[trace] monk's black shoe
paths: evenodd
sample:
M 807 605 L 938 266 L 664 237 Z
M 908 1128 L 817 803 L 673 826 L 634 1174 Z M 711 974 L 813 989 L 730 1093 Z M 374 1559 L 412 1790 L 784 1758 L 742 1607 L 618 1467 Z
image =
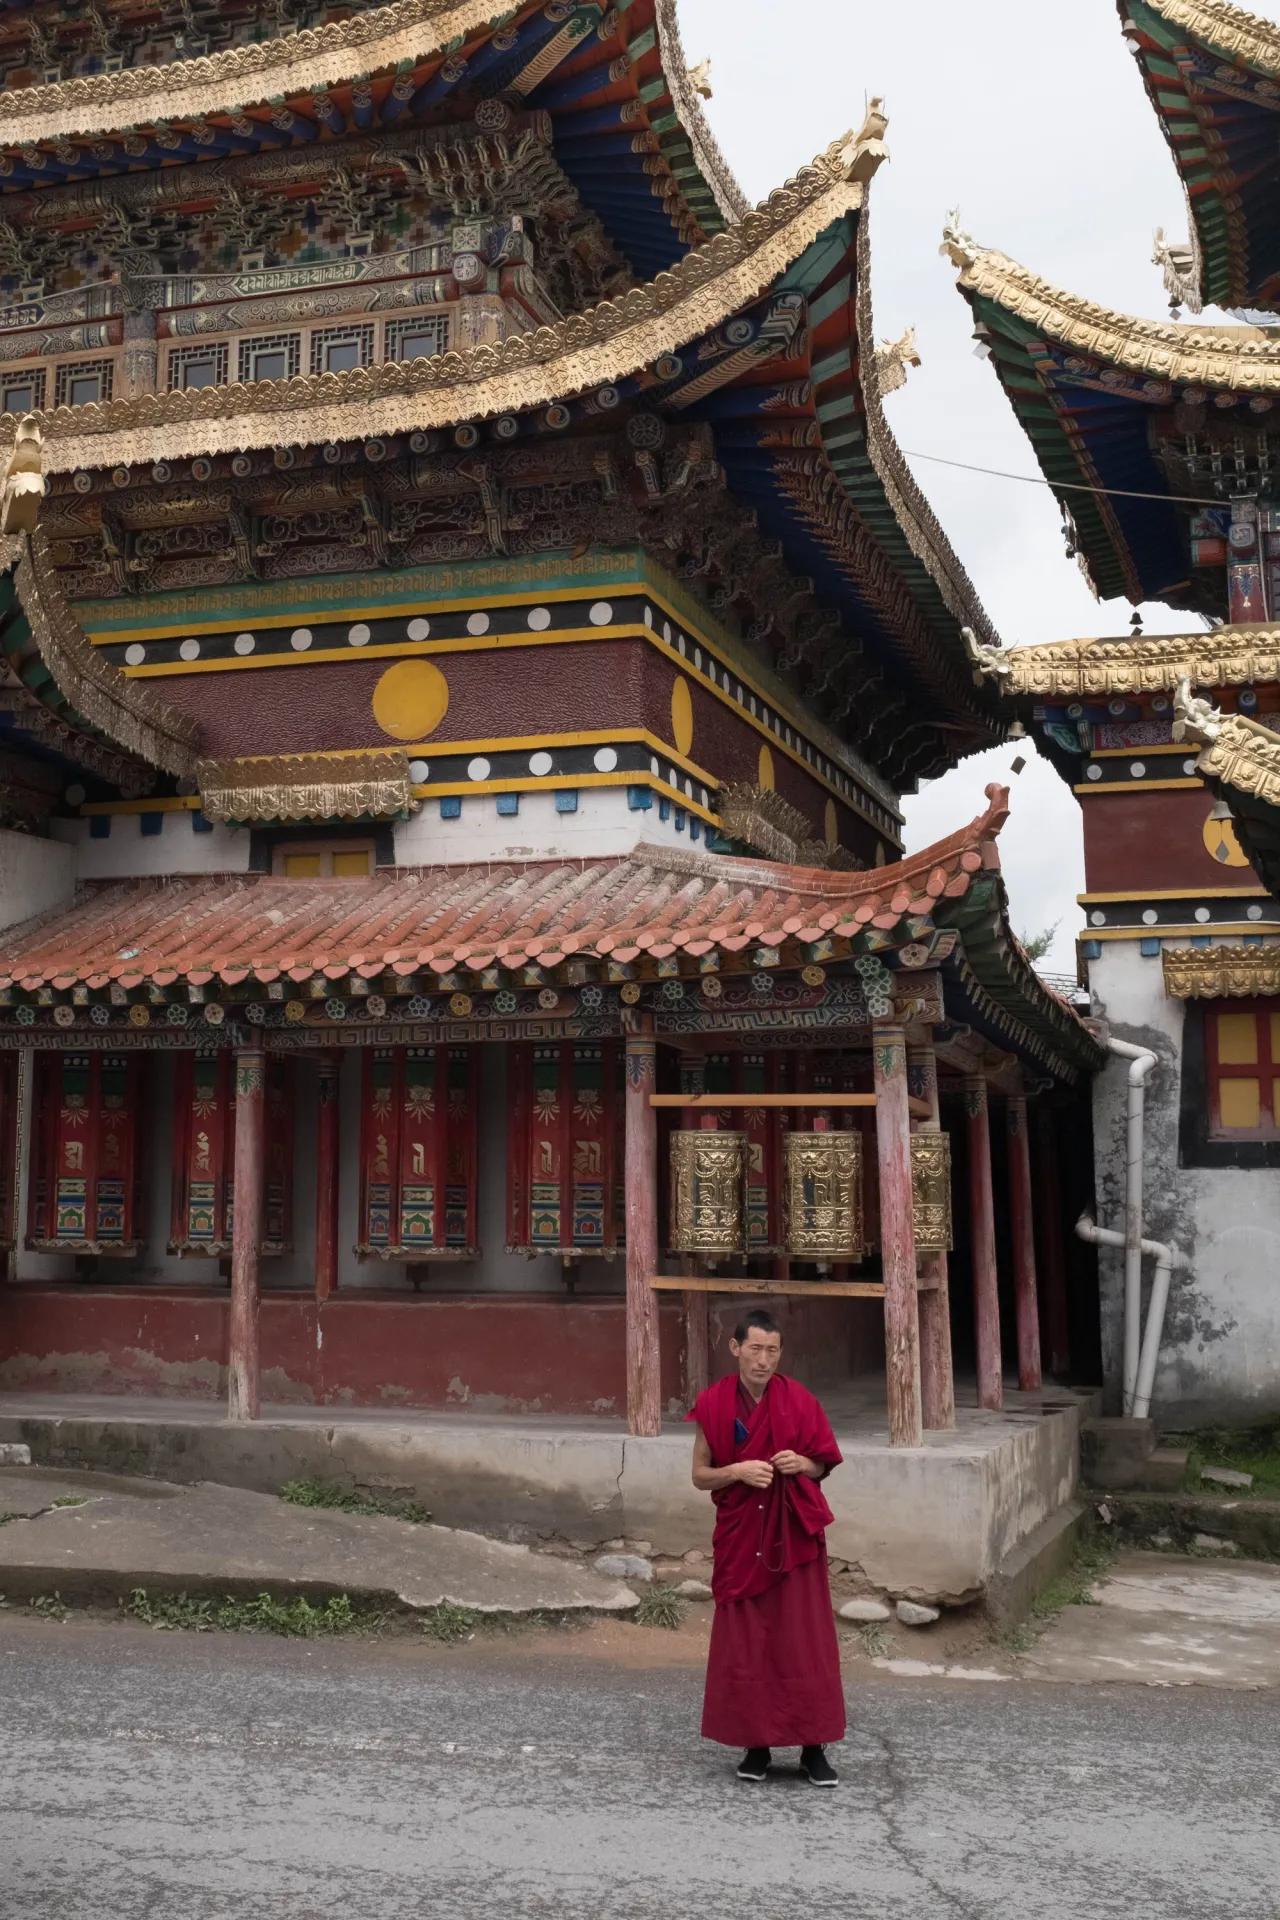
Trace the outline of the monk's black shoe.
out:
M 801 1754 L 800 1770 L 814 1786 L 833 1788 L 838 1785 L 838 1775 L 828 1760 L 823 1748 L 818 1745 L 804 1747 Z
M 771 1750 L 766 1747 L 758 1747 L 747 1750 L 737 1768 L 737 1778 L 754 1783 L 759 1783 L 765 1781 L 772 1759 Z

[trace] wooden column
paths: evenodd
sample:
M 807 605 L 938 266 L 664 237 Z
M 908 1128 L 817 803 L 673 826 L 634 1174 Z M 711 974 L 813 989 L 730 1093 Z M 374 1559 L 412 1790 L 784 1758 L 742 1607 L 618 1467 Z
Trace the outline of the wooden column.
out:
M 661 1401 L 658 1301 L 649 1279 L 658 1272 L 657 1117 L 649 1098 L 656 1090 L 656 1050 L 650 1017 L 626 1034 L 625 1089 L 626 1337 L 628 1427 L 633 1436 L 656 1436 L 660 1430 Z
M 877 1024 L 873 1034 L 873 1049 L 880 1200 L 880 1230 L 885 1290 L 886 1369 L 890 1441 L 893 1446 L 921 1446 L 922 1442 L 921 1365 L 917 1299 L 910 1130 L 905 1037 L 901 1024 Z
M 335 1050 L 322 1053 L 317 1060 L 317 1098 L 315 1226 L 315 1298 L 321 1304 L 332 1295 L 338 1284 L 340 1129 L 339 1082 L 341 1055 Z
M 979 1407 L 999 1411 L 1003 1404 L 1001 1344 L 994 1206 L 987 1087 L 982 1076 L 966 1076 L 964 1087 L 969 1169 L 973 1283 Z
M 1022 1390 L 1036 1390 L 1042 1385 L 1038 1299 L 1027 1103 L 1024 1091 L 1010 1094 L 1006 1106 L 1011 1231 L 1018 1348 L 1019 1385 Z
M 948 1255 L 934 1252 L 921 1261 L 921 1273 L 934 1283 L 918 1294 L 921 1359 L 922 1423 L 926 1429 L 949 1429 L 955 1426 L 954 1370 L 951 1341 Z M 926 1124 L 939 1131 L 941 1124 L 936 1057 L 931 1047 L 911 1047 L 908 1056 L 908 1083 L 911 1094 L 930 1103 L 930 1118 Z
M 1033 1109 L 1036 1144 L 1035 1167 L 1036 1212 L 1044 1313 L 1044 1334 L 1049 1373 L 1062 1380 L 1070 1373 L 1070 1340 L 1064 1236 L 1066 1228 L 1063 1211 L 1055 1112 L 1044 1100 L 1037 1100 Z
M 710 1296 L 704 1292 L 690 1291 L 682 1294 L 683 1324 L 685 1347 L 685 1393 L 690 1406 L 709 1383 L 710 1363 Z M 702 1055 L 683 1055 L 680 1062 L 681 1093 L 700 1094 L 706 1091 L 706 1063 Z M 679 1258 L 680 1271 L 687 1274 L 695 1273 L 698 1265 L 696 1256 L 682 1254 Z M 699 1127 L 716 1130 L 719 1117 L 713 1112 L 698 1115 Z
M 236 1113 L 234 1147 L 233 1226 L 229 1344 L 228 1418 L 233 1421 L 255 1420 L 259 1412 L 259 1267 L 264 1198 L 265 1146 L 264 1130 L 266 1060 L 262 1049 L 246 1048 L 236 1056 Z

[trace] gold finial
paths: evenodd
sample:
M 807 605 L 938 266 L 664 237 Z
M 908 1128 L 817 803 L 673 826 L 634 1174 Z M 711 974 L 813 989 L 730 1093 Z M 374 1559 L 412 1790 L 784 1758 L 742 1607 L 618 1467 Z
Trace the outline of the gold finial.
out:
M 697 65 L 687 69 L 686 78 L 691 89 L 702 99 L 709 100 L 714 96 L 711 81 L 711 61 L 709 57 Z
M 31 533 L 35 527 L 41 502 L 46 490 L 42 469 L 42 432 L 34 416 L 26 416 L 18 423 L 13 451 L 0 486 L 0 534 L 7 536 Z
M 905 386 L 909 369 L 921 367 L 915 327 L 910 325 L 896 341 L 885 341 L 875 350 L 874 363 L 880 392 L 882 397 Z

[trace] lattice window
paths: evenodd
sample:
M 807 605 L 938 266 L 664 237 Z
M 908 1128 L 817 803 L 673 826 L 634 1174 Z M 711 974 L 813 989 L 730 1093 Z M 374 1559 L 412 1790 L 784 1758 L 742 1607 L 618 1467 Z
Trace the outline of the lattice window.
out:
M 194 390 L 226 384 L 228 376 L 228 347 L 226 343 L 210 342 L 171 348 L 167 363 L 167 385 L 170 390 Z
M 283 333 L 253 337 L 239 342 L 239 377 L 242 382 L 286 379 L 298 375 L 300 368 L 300 335 Z
M 386 329 L 386 359 L 406 361 L 448 352 L 450 324 L 448 315 L 441 314 L 388 321 Z
M 1209 1094 L 1210 1140 L 1228 1141 L 1280 1139 L 1280 1011 L 1270 1002 L 1245 1000 L 1223 1002 L 1205 1011 L 1205 1060 Z
M 313 375 L 331 372 L 342 372 L 370 366 L 373 360 L 374 330 L 372 323 L 357 323 L 314 330 L 311 337 L 310 370 Z
M 9 371 L 0 376 L 0 411 L 19 416 L 43 408 L 45 401 L 46 377 L 44 368 L 29 368 Z
M 90 361 L 65 363 L 57 367 L 55 381 L 55 406 L 79 406 L 107 402 L 112 398 L 114 362 L 108 358 Z

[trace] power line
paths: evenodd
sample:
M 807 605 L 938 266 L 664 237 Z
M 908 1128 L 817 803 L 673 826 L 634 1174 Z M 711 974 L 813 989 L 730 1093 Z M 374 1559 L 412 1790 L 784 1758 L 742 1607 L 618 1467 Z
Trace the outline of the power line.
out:
M 1231 503 L 1220 498 L 1209 499 L 1171 494 L 1161 494 L 1089 485 L 1085 483 L 1052 482 L 1041 476 L 1028 476 L 922 453 L 907 452 L 906 457 L 969 472 L 1026 484 L 1050 487 L 1056 491 L 1074 491 L 1094 495 L 1154 501 L 1164 504 L 1191 504 L 1200 506 L 1221 508 Z

